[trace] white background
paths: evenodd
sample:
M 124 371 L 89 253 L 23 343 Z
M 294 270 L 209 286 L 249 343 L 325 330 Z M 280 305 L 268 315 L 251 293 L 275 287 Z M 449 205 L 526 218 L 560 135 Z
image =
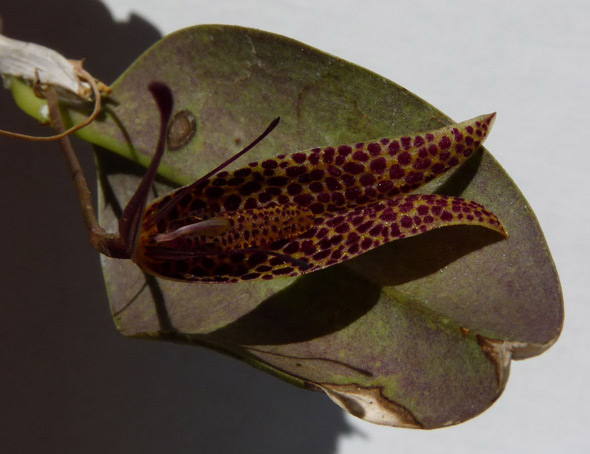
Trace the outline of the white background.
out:
M 510 174 L 533 207 L 543 229 L 561 277 L 566 309 L 566 322 L 562 336 L 555 346 L 541 356 L 513 364 L 510 379 L 504 394 L 492 408 L 475 419 L 455 427 L 427 432 L 378 427 L 347 417 L 354 429 L 337 441 L 337 453 L 451 453 L 590 452 L 589 418 L 590 396 L 587 383 L 590 378 L 589 340 L 590 304 L 588 297 L 590 244 L 588 237 L 590 191 L 585 183 L 590 165 L 589 125 L 590 77 L 590 3 L 582 0 L 537 1 L 529 0 L 386 1 L 316 0 L 312 1 L 264 0 L 240 1 L 210 0 L 104 0 L 117 21 L 128 21 L 131 11 L 165 33 L 196 24 L 215 23 L 244 25 L 289 36 L 379 73 L 414 92 L 458 121 L 489 111 L 498 111 L 498 119 L 486 146 Z

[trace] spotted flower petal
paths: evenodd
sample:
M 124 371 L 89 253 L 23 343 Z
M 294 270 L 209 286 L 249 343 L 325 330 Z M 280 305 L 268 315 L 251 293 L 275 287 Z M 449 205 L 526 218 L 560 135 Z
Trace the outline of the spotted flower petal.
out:
M 435 195 L 404 195 L 463 162 L 486 139 L 496 114 L 480 116 L 465 122 L 417 135 L 383 139 L 350 145 L 314 149 L 253 163 L 232 172 L 222 171 L 213 177 L 179 189 L 152 204 L 147 211 L 135 259 L 146 271 L 172 279 L 219 282 L 293 276 L 321 269 L 345 261 L 393 240 L 416 235 L 442 226 L 459 224 L 480 225 L 506 235 L 500 221 L 482 206 L 462 199 Z M 228 229 L 216 235 L 203 235 L 200 225 L 213 219 L 225 219 Z

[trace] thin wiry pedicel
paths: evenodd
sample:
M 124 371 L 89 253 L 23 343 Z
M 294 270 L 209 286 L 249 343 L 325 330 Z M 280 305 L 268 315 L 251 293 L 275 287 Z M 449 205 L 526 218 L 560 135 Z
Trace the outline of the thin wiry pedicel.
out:
M 495 113 L 422 134 L 312 150 L 252 163 L 238 170 L 221 172 L 208 179 L 178 190 L 154 202 L 148 207 L 134 260 L 148 272 L 172 279 L 211 282 L 224 282 L 292 276 L 314 271 L 345 261 L 393 240 L 413 236 L 439 227 L 462 224 L 484 226 L 505 236 L 506 232 L 496 216 L 477 203 L 449 196 L 407 194 L 466 160 L 485 139 L 494 121 Z M 226 219 L 225 227 L 214 234 L 199 235 L 198 223 L 212 218 Z M 169 234 L 183 228 L 187 235 Z M 185 229 L 188 224 L 197 227 Z M 164 216 L 161 209 L 167 207 Z

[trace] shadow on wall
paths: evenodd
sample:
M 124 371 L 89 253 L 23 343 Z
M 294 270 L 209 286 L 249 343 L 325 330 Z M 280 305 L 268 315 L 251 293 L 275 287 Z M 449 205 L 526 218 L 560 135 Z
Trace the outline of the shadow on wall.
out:
M 0 191 L 3 209 L 0 233 L 2 299 L 0 303 L 0 439 L 5 452 L 85 453 L 149 453 L 172 452 L 230 453 L 234 452 L 335 453 L 338 436 L 351 431 L 341 411 L 323 395 L 294 388 L 238 362 L 204 350 L 178 345 L 125 339 L 116 333 L 109 312 L 97 254 L 89 246 L 71 184 L 55 144 L 33 144 L 0 138 Z M 56 3 L 21 0 L 2 7 L 3 33 L 10 37 L 46 45 L 73 59 L 86 58 L 86 68 L 108 84 L 149 46 L 161 37 L 155 27 L 135 15 L 123 23 L 115 22 L 104 5 L 96 1 L 69 0 Z M 0 128 L 46 135 L 46 131 L 20 112 L 6 91 L 0 94 Z M 75 141 L 90 181 L 95 181 L 91 146 Z

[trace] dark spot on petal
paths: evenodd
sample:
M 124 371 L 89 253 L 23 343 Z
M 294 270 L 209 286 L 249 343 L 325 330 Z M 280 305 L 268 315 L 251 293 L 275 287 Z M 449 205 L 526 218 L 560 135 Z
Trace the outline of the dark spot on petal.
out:
M 315 182 L 314 182 L 309 185 L 309 188 L 311 192 L 318 193 L 322 192 L 324 188 L 322 183 L 317 181 Z
M 224 189 L 223 189 L 219 187 L 213 187 L 213 186 L 206 189 L 205 193 L 208 198 L 210 198 L 215 199 L 221 197 L 224 193 Z
M 401 213 L 406 213 L 410 211 L 414 208 L 414 203 L 411 201 L 407 201 L 399 205 L 399 208 L 398 208 Z
M 423 216 L 428 214 L 429 212 L 429 207 L 425 205 L 419 205 L 417 209 L 418 214 Z
M 311 194 L 303 193 L 305 194 L 300 194 L 296 195 L 293 199 L 295 203 L 296 203 L 303 206 L 308 206 L 312 203 L 314 198 Z
M 351 232 L 347 237 L 346 240 L 346 244 L 353 244 L 358 242 L 359 240 L 360 242 L 360 236 L 359 234 L 355 232 Z
M 192 200 L 192 196 L 190 193 L 186 193 L 186 194 L 182 196 L 182 198 L 178 201 L 178 205 L 181 207 L 187 207 L 188 205 Z
M 322 214 L 325 210 L 324 204 L 320 203 L 314 203 L 309 206 L 309 208 L 313 214 L 318 215 L 318 214 Z
M 364 238 L 361 244 L 361 248 L 364 250 L 370 249 L 373 244 L 373 240 L 370 238 Z
M 410 185 L 413 185 L 423 180 L 424 174 L 419 172 L 411 172 L 405 177 L 405 182 Z
M 373 142 L 374 143 L 369 143 L 367 148 L 369 152 L 372 156 L 376 156 L 382 153 L 381 145 L 379 143 L 375 143 Z
M 440 163 L 436 163 L 436 164 L 432 166 L 432 171 L 435 173 L 442 173 L 444 172 L 446 168 L 444 164 Z
M 267 184 L 270 186 L 285 186 L 289 182 L 288 178 L 280 176 L 276 176 L 278 177 L 272 177 L 267 180 Z
M 299 248 L 299 246 L 298 242 L 294 241 L 285 246 L 283 250 L 284 253 L 289 255 L 298 252 Z
M 355 185 L 356 180 L 355 177 L 349 174 L 343 174 L 341 178 L 342 182 L 348 187 Z
M 371 174 L 365 174 L 361 176 L 360 180 L 360 184 L 365 187 L 367 186 L 371 186 L 375 184 L 376 180 L 375 176 Z
M 218 266 L 218 267 L 213 270 L 212 274 L 219 275 L 233 275 L 234 273 L 233 267 L 230 265 L 225 263 Z
M 307 170 L 306 166 L 291 166 L 286 169 L 286 172 L 287 176 L 292 178 L 297 177 L 305 173 Z
M 374 222 L 373 220 L 370 220 L 363 223 L 357 227 L 357 231 L 360 233 L 365 233 L 372 227 Z
M 340 192 L 336 192 L 331 195 L 331 201 L 336 205 L 343 205 L 345 204 L 345 200 L 344 195 Z
M 373 199 L 377 196 L 377 192 L 375 188 L 371 187 L 365 187 L 365 197 L 367 197 L 367 199 Z
M 323 203 L 327 203 L 331 200 L 330 195 L 330 194 L 326 192 L 323 192 L 319 194 L 318 195 L 316 198 L 318 202 Z
M 275 197 L 281 194 L 282 193 L 282 189 L 279 187 L 268 187 L 264 192 L 264 193 L 269 195 L 270 196 Z
M 355 200 L 360 196 L 362 192 L 360 188 L 358 187 L 352 187 L 345 190 L 345 198 L 348 200 Z
M 447 136 L 443 136 L 441 140 L 439 141 L 439 145 L 441 149 L 446 149 L 451 147 L 451 141 Z
M 234 172 L 234 176 L 238 178 L 244 178 L 248 176 L 252 173 L 252 170 L 249 168 L 241 168 L 243 169 L 239 169 Z
M 313 257 L 312 257 L 314 261 L 320 261 L 326 258 L 330 255 L 331 251 L 332 250 L 328 249 L 319 252 L 313 255 Z
M 230 186 L 237 186 L 243 184 L 244 180 L 244 178 L 230 178 L 227 183 Z
M 411 154 L 407 152 L 402 152 L 398 157 L 398 163 L 402 165 L 406 165 L 410 163 L 412 159 Z
M 348 173 L 354 175 L 360 174 L 360 173 L 364 172 L 364 165 L 354 162 L 348 162 L 343 166 L 343 170 Z
M 383 226 L 378 224 L 379 225 L 374 226 L 369 232 L 370 235 L 376 237 L 374 236 L 378 236 L 381 234 Z
M 441 220 L 448 222 L 452 220 L 453 220 L 453 216 L 451 212 L 444 210 L 441 216 Z
M 353 155 L 353 159 L 361 162 L 365 162 L 369 160 L 369 155 L 365 152 L 361 150 L 357 150 Z
M 327 187 L 329 191 L 335 191 L 341 189 L 341 185 L 339 181 L 334 178 L 328 177 L 330 178 L 326 178 L 325 182 Z
M 394 155 L 399 152 L 401 148 L 399 142 L 395 140 L 391 142 L 388 147 L 389 154 L 393 156 Z
M 293 161 L 298 164 L 302 164 L 306 159 L 306 154 L 304 153 L 294 153 L 292 156 Z
M 245 184 L 239 188 L 239 193 L 242 195 L 247 196 L 252 194 L 261 190 L 261 184 L 257 182 L 253 181 L 250 181 Z
M 409 228 L 413 226 L 413 221 L 411 217 L 406 215 L 405 215 L 401 218 L 400 222 L 403 228 Z
M 241 203 L 241 197 L 235 194 L 231 194 L 223 203 L 224 209 L 227 211 L 234 211 L 238 209 Z
M 352 148 L 350 146 L 346 145 L 343 145 L 338 148 L 338 152 L 340 156 L 346 157 L 347 156 L 352 152 Z
M 349 232 L 351 228 L 348 224 L 344 223 L 339 225 L 335 228 L 335 232 L 339 234 L 344 234 Z
M 380 174 L 381 174 L 385 171 L 387 163 L 385 159 L 386 158 L 381 157 L 380 158 L 374 159 L 370 164 L 370 170 L 375 173 Z
M 273 269 L 272 272 L 275 275 L 283 275 L 291 273 L 293 270 L 293 268 L 289 266 L 288 266 L 286 267 L 285 267 L 277 269 Z M 282 261 L 279 263 L 284 263 L 284 261 L 283 259 L 279 259 Z M 279 261 L 273 259 L 272 261 L 271 259 L 271 264 L 273 261 Z
M 417 170 L 421 170 L 426 169 L 431 165 L 431 160 L 427 158 L 418 158 L 414 163 L 413 168 Z
M 391 179 L 398 179 L 402 178 L 405 174 L 404 170 L 397 163 L 390 168 L 389 175 Z
M 267 169 L 274 169 L 278 167 L 278 163 L 274 160 L 269 160 L 266 160 L 261 163 L 262 168 Z
M 406 150 L 408 150 L 411 148 L 412 144 L 412 142 L 411 137 L 402 137 L 401 139 L 401 143 L 402 147 Z
M 244 209 L 251 209 L 259 207 L 255 199 L 250 197 L 250 198 L 247 199 L 244 204 Z
M 190 206 L 190 210 L 193 211 L 201 210 L 207 207 L 207 205 L 205 201 L 201 199 L 195 199 L 191 202 Z
M 386 181 L 382 181 L 377 184 L 377 189 L 381 194 L 387 193 L 393 189 L 394 188 L 394 184 L 393 182 L 389 180 L 384 180 Z
M 302 184 L 308 184 L 311 180 L 311 176 L 308 174 L 310 173 L 305 173 L 297 178 L 297 181 Z
M 315 253 L 316 249 L 313 242 L 310 240 L 306 240 L 301 243 L 301 247 L 300 249 L 302 253 L 309 256 Z
M 331 165 L 328 169 L 328 173 L 333 176 L 335 177 L 339 177 L 342 173 L 342 170 L 336 167 L 332 166 Z
M 324 176 L 324 170 L 320 169 L 314 169 L 309 173 L 311 181 L 312 180 L 321 180 Z

